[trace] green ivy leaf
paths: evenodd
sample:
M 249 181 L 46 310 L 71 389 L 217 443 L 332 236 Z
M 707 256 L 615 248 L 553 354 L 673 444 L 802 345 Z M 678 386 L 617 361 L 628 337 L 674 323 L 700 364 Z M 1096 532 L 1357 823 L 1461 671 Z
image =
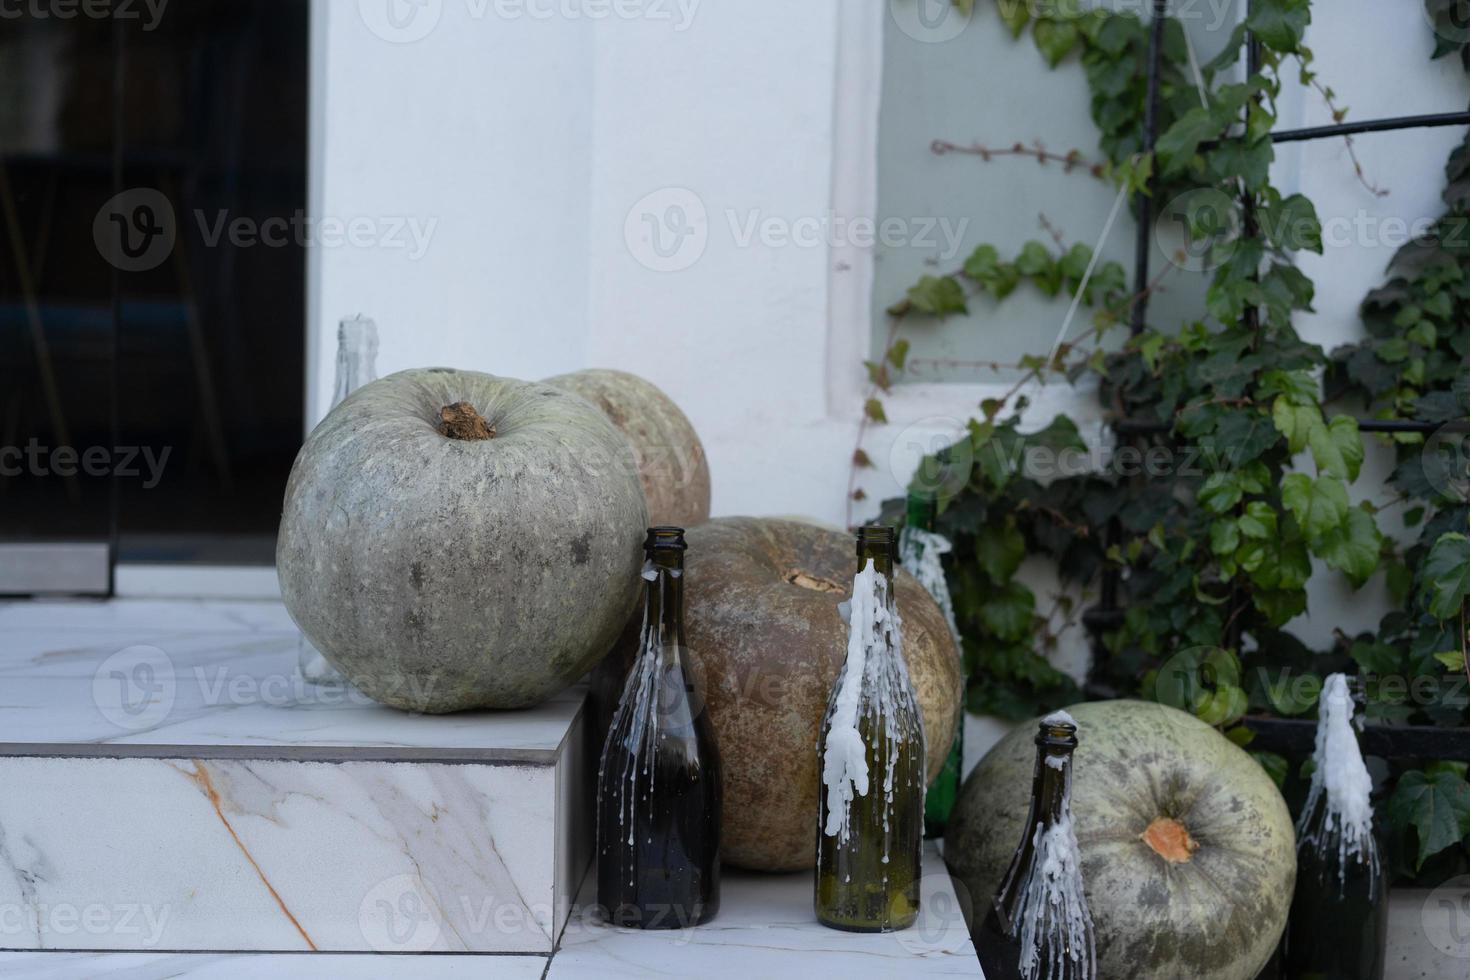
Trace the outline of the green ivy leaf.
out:
M 1314 550 L 1328 566 L 1344 573 L 1356 587 L 1361 586 L 1376 571 L 1382 546 L 1382 537 L 1372 516 L 1359 506 L 1349 510 L 1347 521 L 1330 531 L 1314 543 Z
M 999 0 L 998 6 L 1002 20 L 1009 28 L 1013 38 L 1019 38 L 1029 20 L 1030 0 Z
M 1283 504 L 1290 511 L 1310 539 L 1319 538 L 1346 521 L 1349 507 L 1346 489 L 1340 478 L 1330 475 L 1318 476 L 1315 480 L 1302 473 L 1289 473 L 1281 480 L 1281 496 Z
M 1272 418 L 1276 428 L 1287 440 L 1289 451 L 1294 454 L 1300 452 L 1307 446 L 1310 435 L 1314 427 L 1323 428 L 1321 411 L 1314 402 L 1303 404 L 1283 393 L 1275 399 L 1272 409 Z
M 1242 489 L 1237 474 L 1233 471 L 1224 471 L 1211 474 L 1204 482 L 1198 493 L 1198 502 L 1208 510 L 1216 514 L 1228 513 L 1242 499 Z
M 1076 24 L 1069 20 L 1063 21 L 1047 19 L 1038 19 L 1033 27 L 1033 38 L 1038 48 L 1046 59 L 1050 67 L 1055 68 L 1080 40 L 1079 30 Z
M 1318 702 L 1322 685 L 1321 677 L 1312 673 L 1282 670 L 1266 684 L 1266 694 L 1274 709 L 1283 715 L 1296 716 L 1311 710 Z
M 1288 772 L 1288 762 L 1284 757 L 1276 753 L 1260 752 L 1252 752 L 1251 755 L 1276 784 L 1279 788 L 1283 786 Z
M 1001 585 L 1009 581 L 1024 559 L 1026 551 L 1025 539 L 1012 521 L 1000 526 L 984 525 L 977 531 L 975 550 L 981 567 L 991 582 Z
M 1241 534 L 1248 538 L 1257 539 L 1265 539 L 1275 536 L 1277 527 L 1277 515 L 1271 505 L 1263 501 L 1252 501 L 1246 505 L 1245 513 L 1236 521 Z
M 964 292 L 959 283 L 951 276 L 938 277 L 926 275 L 907 291 L 907 298 L 912 307 L 919 312 L 933 316 L 942 317 L 955 313 L 968 313 Z
M 1301 42 L 1311 18 L 1309 0 L 1261 0 L 1253 4 L 1245 25 L 1263 44 L 1275 51 L 1284 54 L 1296 53 L 1301 50 Z
M 1241 537 L 1240 529 L 1236 521 L 1230 520 L 1217 520 L 1210 525 L 1210 532 L 1211 550 L 1217 555 L 1226 555 L 1233 554 L 1239 545 Z
M 1464 599 L 1470 592 L 1470 539 L 1458 532 L 1443 533 L 1435 542 L 1421 568 L 1421 576 L 1427 583 L 1431 592 L 1429 612 L 1439 620 L 1449 620 L 1458 617 Z
M 1399 826 L 1416 829 L 1419 844 L 1416 863 L 1416 871 L 1431 856 L 1459 843 L 1470 831 L 1470 786 L 1464 778 L 1451 771 L 1440 771 L 1430 775 L 1420 771 L 1410 771 L 1403 774 L 1388 805 L 1389 817 Z
M 906 357 L 910 347 L 910 342 L 906 339 L 898 339 L 889 349 L 887 353 L 887 360 L 898 370 L 902 371 L 906 361 Z
M 876 398 L 870 398 L 865 401 L 864 410 L 865 414 L 868 419 L 879 424 L 883 424 L 887 422 L 886 414 L 882 402 Z
M 993 593 L 980 607 L 980 619 L 985 628 L 995 639 L 1015 641 L 1023 639 L 1028 635 L 1034 611 L 1035 602 L 1033 593 L 1021 583 L 1011 580 L 1004 588 Z
M 1317 424 L 1310 429 L 1308 439 L 1312 455 L 1320 472 L 1328 473 L 1348 482 L 1356 481 L 1364 456 L 1364 449 L 1356 419 L 1346 416 L 1336 416 L 1329 425 L 1322 426 L 1319 413 Z
M 1196 154 L 1200 143 L 1218 136 L 1221 126 L 1210 111 L 1202 106 L 1191 109 L 1174 122 L 1158 139 L 1155 146 L 1155 153 L 1163 163 L 1161 174 L 1166 177 L 1180 172 L 1188 166 Z

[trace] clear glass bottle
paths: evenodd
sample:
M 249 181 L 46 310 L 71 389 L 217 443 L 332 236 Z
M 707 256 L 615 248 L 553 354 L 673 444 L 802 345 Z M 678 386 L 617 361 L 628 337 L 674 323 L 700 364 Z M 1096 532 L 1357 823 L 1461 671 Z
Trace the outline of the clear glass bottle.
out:
M 897 541 L 891 527 L 862 527 L 857 536 L 858 573 L 854 579 L 847 657 L 827 706 L 818 743 L 819 788 L 815 906 L 818 920 L 827 927 L 856 932 L 885 932 L 908 928 L 919 914 L 925 775 L 925 740 L 922 719 L 902 654 L 901 625 L 891 587 Z
M 964 656 L 941 556 L 953 551 L 948 539 L 936 532 L 937 502 L 932 496 L 910 493 L 907 499 L 906 521 L 900 535 L 900 561 L 929 593 L 940 607 L 949 626 L 964 677 Z M 925 802 L 925 837 L 942 838 L 957 799 L 963 776 L 963 741 L 965 714 L 965 700 L 962 696 L 957 712 L 954 739 L 941 771 L 927 790 Z
M 986 980 L 1096 980 L 1095 932 L 1084 893 L 1079 854 L 1071 819 L 1072 754 L 1078 744 L 1075 722 L 1063 711 L 1042 719 L 1035 741 L 1037 748 L 1030 807 L 1020 843 L 1000 887 L 974 939 Z
M 1352 726 L 1353 706 L 1345 675 L 1333 674 L 1326 679 L 1320 696 L 1313 771 L 1309 793 L 1297 824 L 1298 873 L 1284 946 L 1283 977 L 1292 978 L 1330 977 L 1334 980 L 1382 980 L 1385 972 L 1388 904 L 1388 883 L 1375 835 L 1371 795 L 1372 784 Z
M 674 526 L 649 528 L 646 543 L 644 615 L 639 655 L 630 672 L 601 755 L 597 800 L 598 902 L 614 925 L 641 928 L 682 928 L 708 921 L 719 911 L 722 769 L 715 734 L 685 642 L 683 624 L 683 530 Z
M 377 379 L 376 364 L 378 349 L 378 335 L 375 321 L 360 314 L 342 320 L 339 324 L 335 382 L 331 408 L 335 409 L 355 390 Z M 336 684 L 345 683 L 343 676 L 303 634 L 299 641 L 298 663 L 301 676 L 309 684 Z

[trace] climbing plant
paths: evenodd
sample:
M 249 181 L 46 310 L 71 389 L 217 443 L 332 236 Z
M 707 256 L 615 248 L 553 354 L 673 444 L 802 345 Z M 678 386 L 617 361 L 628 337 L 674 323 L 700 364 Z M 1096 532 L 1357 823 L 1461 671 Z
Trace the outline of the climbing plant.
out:
M 980 293 L 1001 300 L 1019 288 L 1077 298 L 1092 320 L 1051 351 L 1024 358 L 1010 391 L 979 406 L 963 438 L 923 461 L 910 490 L 939 497 L 939 529 L 955 542 L 948 571 L 971 677 L 970 708 L 1018 719 L 1077 698 L 1076 685 L 1047 659 L 1063 631 L 1085 615 L 1073 595 L 1095 602 L 1105 568 L 1117 572 L 1117 618 L 1093 623 L 1100 653 L 1091 680 L 1097 692 L 1155 698 L 1192 712 L 1249 748 L 1246 713 L 1310 717 L 1327 672 L 1357 673 L 1372 722 L 1465 725 L 1463 605 L 1470 590 L 1470 528 L 1462 441 L 1399 439 L 1391 500 L 1350 498 L 1366 457 L 1364 439 L 1352 414 L 1325 411 L 1328 396 L 1363 398 L 1377 417 L 1458 422 L 1470 409 L 1470 243 L 1463 240 L 1470 206 L 1470 147 L 1458 150 L 1448 165 L 1447 213 L 1430 238 L 1401 252 L 1390 281 L 1363 304 L 1368 340 L 1331 355 L 1297 335 L 1292 318 L 1311 309 L 1314 287 L 1294 256 L 1322 250 L 1321 225 L 1311 200 L 1270 183 L 1276 103 L 1286 79 L 1313 86 L 1340 120 L 1333 93 L 1318 81 L 1304 39 L 1311 15 L 1309 0 L 1252 0 L 1246 20 L 1212 61 L 1196 64 L 1180 23 L 1165 22 L 1154 147 L 1144 143 L 1149 26 L 1132 14 L 1086 11 L 1065 0 L 1043 5 L 997 1 L 995 9 L 1017 40 L 1029 36 L 1050 67 L 1076 56 L 1085 68 L 1101 161 L 1017 145 L 1012 149 L 1110 182 L 1124 192 L 1174 206 L 1188 228 L 1188 254 L 1210 271 L 1203 305 L 1189 322 L 1125 327 L 1160 279 L 1131 294 L 1120 266 L 1095 262 L 1086 245 L 1029 243 L 1013 258 L 983 244 L 957 270 L 924 276 L 890 307 L 890 345 L 868 368 L 873 387 L 864 425 L 886 422 L 882 397 L 906 366 L 910 332 L 968 309 Z M 1470 823 L 1470 789 L 1463 766 L 1431 762 L 1423 769 L 1396 769 L 1388 811 L 1402 837 L 1405 873 L 1464 868 Z M 1398 606 L 1373 636 L 1341 636 L 1330 650 L 1312 651 L 1284 627 L 1306 608 L 1313 575 L 1337 576 L 1354 590 L 1381 573 Z M 1062 376 L 1095 387 L 1109 416 L 1132 421 L 1106 459 L 1099 459 L 1066 416 L 1030 433 L 1020 426 L 1031 384 Z M 1026 558 L 1047 562 L 1069 589 L 1043 603 L 1020 575 Z M 1402 552 L 1379 528 L 1379 507 L 1401 505 L 1420 538 Z M 1256 754 L 1279 782 L 1289 774 L 1285 758 Z M 989 159 L 1001 151 L 936 142 L 935 152 L 962 150 Z M 884 514 L 896 517 L 902 502 L 887 501 Z M 853 466 L 871 465 L 860 449 Z

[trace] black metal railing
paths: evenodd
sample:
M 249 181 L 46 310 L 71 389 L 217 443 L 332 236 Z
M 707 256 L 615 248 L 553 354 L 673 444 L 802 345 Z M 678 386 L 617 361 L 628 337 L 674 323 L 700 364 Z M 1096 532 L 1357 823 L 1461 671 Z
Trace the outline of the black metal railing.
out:
M 1470 760 L 1470 728 L 1368 725 L 1361 738 L 1364 752 L 1383 757 Z M 1316 140 L 1362 134 L 1470 124 L 1470 111 L 1405 116 L 1271 132 L 1271 140 L 1276 143 Z M 1150 290 L 1149 264 L 1154 202 L 1149 195 L 1139 194 L 1134 202 L 1137 219 L 1134 278 L 1135 298 L 1130 324 L 1132 335 L 1144 331 Z M 1312 751 L 1316 722 L 1309 720 L 1246 717 L 1245 722 L 1255 734 L 1252 748 L 1304 755 Z M 1145 151 L 1154 149 L 1157 137 L 1159 83 L 1167 0 L 1153 0 L 1143 141 Z M 1083 622 L 1091 635 L 1096 656 L 1105 656 L 1100 634 L 1121 624 L 1124 613 L 1119 603 L 1120 571 L 1109 564 L 1102 573 L 1099 601 L 1084 613 Z M 1359 431 L 1383 433 L 1409 432 L 1430 433 L 1443 427 L 1439 422 L 1358 418 Z M 1121 439 L 1166 433 L 1173 428 L 1170 422 L 1144 418 L 1120 418 L 1110 424 Z M 1253 238 L 1258 232 L 1250 196 L 1243 197 L 1242 235 Z M 1124 532 L 1116 516 L 1109 521 L 1104 531 L 1107 545 L 1120 543 Z M 1247 35 L 1248 74 L 1257 71 L 1260 52 L 1254 39 Z M 1229 635 L 1224 638 L 1226 647 L 1240 648 L 1239 617 L 1232 617 Z M 1258 327 L 1257 310 L 1247 310 L 1247 326 Z M 1231 602 L 1243 601 L 1238 595 Z

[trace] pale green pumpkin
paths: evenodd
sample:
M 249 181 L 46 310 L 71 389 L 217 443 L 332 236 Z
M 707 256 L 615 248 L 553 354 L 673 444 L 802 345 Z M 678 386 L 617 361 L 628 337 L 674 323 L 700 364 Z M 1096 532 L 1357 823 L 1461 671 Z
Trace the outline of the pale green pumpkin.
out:
M 1199 719 L 1160 704 L 1125 700 L 1079 704 L 1067 709 L 1077 720 L 1079 746 L 1074 755 L 1072 810 L 1081 855 L 1086 896 L 1095 924 L 1100 978 L 1108 980 L 1252 980 L 1272 954 L 1286 924 L 1296 873 L 1295 840 L 1291 815 L 1274 783 L 1250 756 Z M 1035 759 L 1035 723 L 1023 723 L 994 746 L 966 780 L 945 841 L 945 859 L 973 903 L 973 924 L 978 927 L 1020 841 L 1027 812 Z

